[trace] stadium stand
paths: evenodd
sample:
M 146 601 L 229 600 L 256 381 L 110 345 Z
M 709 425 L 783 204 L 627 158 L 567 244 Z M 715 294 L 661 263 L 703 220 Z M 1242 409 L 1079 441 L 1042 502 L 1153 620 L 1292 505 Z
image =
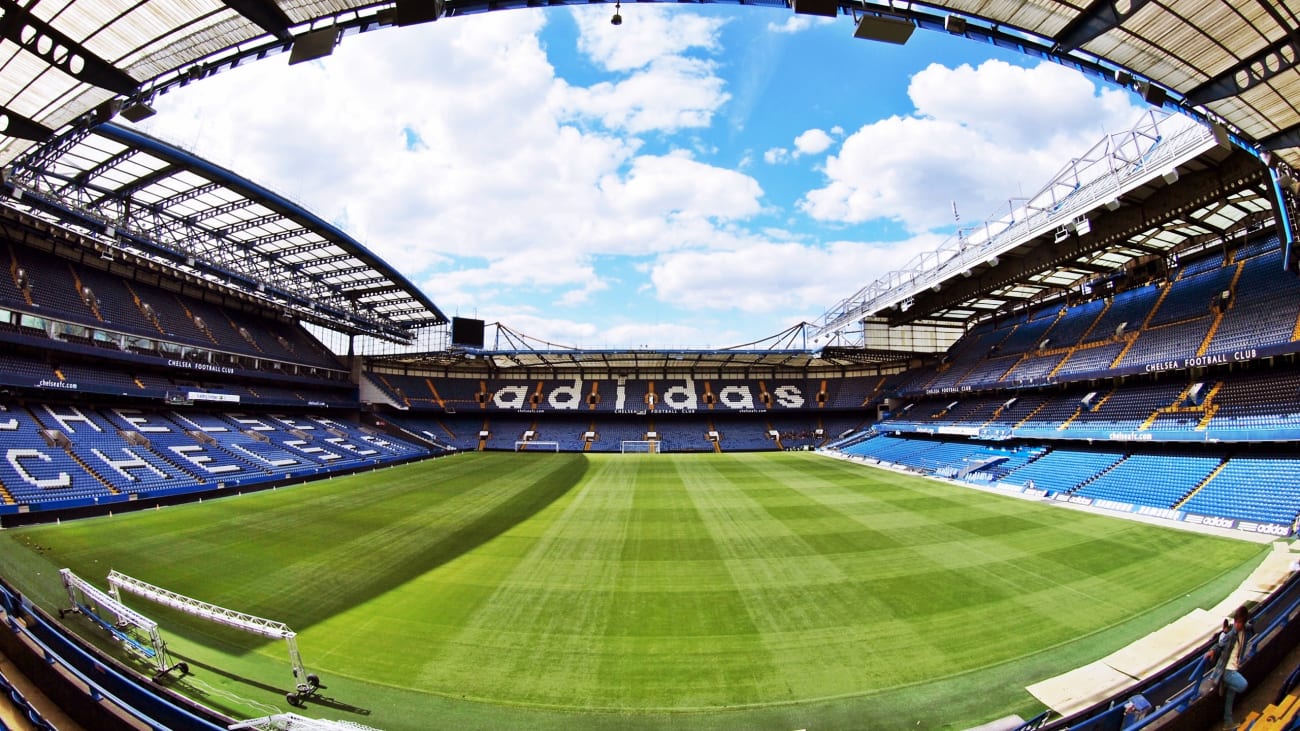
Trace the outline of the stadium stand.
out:
M 210 489 L 222 484 L 257 484 L 295 476 L 378 464 L 428 454 L 428 449 L 396 437 L 319 415 L 162 410 L 120 407 L 99 409 L 73 404 L 0 402 L 0 433 L 4 434 L 5 455 L 0 464 L 0 514 L 115 502 L 147 494 L 171 494 Z

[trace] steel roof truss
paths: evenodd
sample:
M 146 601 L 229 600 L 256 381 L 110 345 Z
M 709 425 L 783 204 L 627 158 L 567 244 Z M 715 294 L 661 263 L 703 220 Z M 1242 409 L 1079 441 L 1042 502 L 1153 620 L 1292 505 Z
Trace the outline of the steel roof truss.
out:
M 1201 106 L 1231 96 L 1236 96 L 1296 67 L 1300 60 L 1300 33 L 1292 31 L 1255 53 L 1243 59 L 1185 94 L 1186 101 L 1193 106 Z
M 96 55 L 13 0 L 0 0 L 0 7 L 5 11 L 0 17 L 0 37 L 9 40 L 66 74 L 83 82 L 130 97 L 137 91 L 139 83 L 125 72 Z

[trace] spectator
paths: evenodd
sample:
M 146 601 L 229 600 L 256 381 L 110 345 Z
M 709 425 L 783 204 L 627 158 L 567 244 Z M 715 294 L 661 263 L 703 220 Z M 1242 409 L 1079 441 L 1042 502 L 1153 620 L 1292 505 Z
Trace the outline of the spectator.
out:
M 1220 634 L 1218 640 L 1207 656 L 1207 660 L 1216 661 L 1216 673 L 1220 674 L 1219 688 L 1224 697 L 1223 729 L 1234 728 L 1233 715 L 1233 708 L 1235 697 L 1246 689 L 1247 681 L 1239 671 L 1242 662 L 1249 631 L 1249 611 L 1243 604 L 1234 613 L 1232 626 Z

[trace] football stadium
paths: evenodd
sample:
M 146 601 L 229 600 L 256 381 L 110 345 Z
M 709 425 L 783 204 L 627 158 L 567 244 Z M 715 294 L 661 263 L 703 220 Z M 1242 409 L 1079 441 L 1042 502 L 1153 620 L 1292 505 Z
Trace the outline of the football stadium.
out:
M 0 727 L 23 729 L 1125 729 L 1217 727 L 1224 703 L 1208 651 L 1227 616 L 1244 604 L 1253 617 L 1238 665 L 1252 685 L 1289 672 L 1300 637 L 1300 247 L 1300 7 L 1275 2 L 852 2 L 757 0 L 769 12 L 852 20 L 853 35 L 872 43 L 905 44 L 915 32 L 981 42 L 1060 64 L 1137 95 L 1150 107 L 1130 129 L 1104 134 L 1045 184 L 894 271 L 862 271 L 860 288 L 809 321 L 761 341 L 717 349 L 563 347 L 478 318 L 448 316 L 429 293 L 336 224 L 255 180 L 135 128 L 162 95 L 246 65 L 320 60 L 355 35 L 554 3 L 465 0 L 0 2 L 0 660 Z M 1271 704 L 1240 710 L 1233 728 L 1300 729 L 1294 675 Z

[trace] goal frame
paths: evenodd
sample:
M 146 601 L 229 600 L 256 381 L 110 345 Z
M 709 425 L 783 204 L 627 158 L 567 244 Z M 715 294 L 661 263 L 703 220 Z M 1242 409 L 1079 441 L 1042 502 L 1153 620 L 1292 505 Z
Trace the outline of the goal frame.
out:
M 518 452 L 523 451 L 553 451 L 557 453 L 561 451 L 560 446 L 558 441 L 537 440 L 516 440 L 514 451 Z M 554 449 L 539 449 L 533 450 L 532 447 L 545 447 Z
M 661 440 L 622 440 L 620 447 L 621 453 L 626 454 L 639 454 L 643 453 L 650 454 L 657 454 L 661 453 Z M 629 445 L 636 445 L 645 446 L 644 450 L 637 449 L 629 450 Z

